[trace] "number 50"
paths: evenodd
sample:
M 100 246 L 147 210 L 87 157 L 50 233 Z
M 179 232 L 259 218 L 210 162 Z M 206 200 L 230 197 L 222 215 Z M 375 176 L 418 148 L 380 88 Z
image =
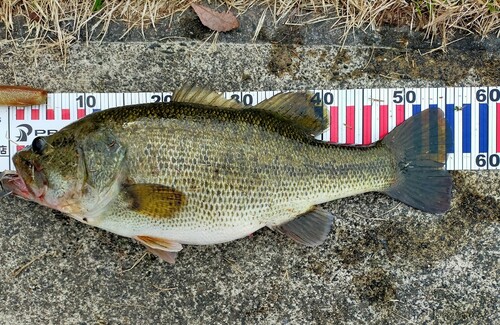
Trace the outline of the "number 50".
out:
M 405 93 L 404 92 L 403 90 L 398 90 L 393 92 L 393 102 L 398 104 L 401 103 L 406 100 L 407 103 L 414 103 L 416 100 L 416 95 L 415 91 L 410 90 Z

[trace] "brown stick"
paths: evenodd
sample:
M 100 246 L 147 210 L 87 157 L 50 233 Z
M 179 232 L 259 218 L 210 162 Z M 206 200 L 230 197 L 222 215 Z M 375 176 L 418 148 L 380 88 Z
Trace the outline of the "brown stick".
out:
M 0 86 L 0 106 L 27 106 L 34 105 L 45 104 L 47 100 L 47 91 L 40 89 L 33 88 L 25 86 Z

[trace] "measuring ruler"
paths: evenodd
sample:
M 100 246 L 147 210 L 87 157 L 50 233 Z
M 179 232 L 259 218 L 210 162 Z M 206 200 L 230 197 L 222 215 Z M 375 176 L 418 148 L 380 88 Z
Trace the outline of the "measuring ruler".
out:
M 452 88 L 398 88 L 382 89 L 314 90 L 313 102 L 318 105 L 323 104 L 329 109 L 330 128 L 317 138 L 321 140 L 343 144 L 360 145 L 367 145 L 380 139 L 406 119 L 426 109 L 440 109 L 444 111 L 447 122 L 452 132 L 453 138 L 447 148 L 446 170 L 457 170 L 500 169 L 500 87 L 456 87 Z M 167 102 L 172 98 L 172 92 L 142 92 L 138 93 L 49 93 L 47 104 L 38 106 L 24 107 L 0 107 L 0 171 L 14 168 L 11 162 L 13 154 L 31 143 L 36 136 L 50 135 L 71 122 L 92 113 L 112 107 L 144 103 Z M 245 105 L 251 106 L 280 92 L 278 91 L 257 91 L 253 92 L 225 92 L 224 96 L 241 102 Z

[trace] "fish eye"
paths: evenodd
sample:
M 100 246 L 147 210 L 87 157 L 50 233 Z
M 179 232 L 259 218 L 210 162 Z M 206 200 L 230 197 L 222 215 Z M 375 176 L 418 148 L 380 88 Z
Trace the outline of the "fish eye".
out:
M 32 150 L 35 154 L 42 155 L 43 153 L 43 152 L 47 146 L 47 144 L 46 140 L 42 137 L 37 137 L 33 140 L 32 145 Z

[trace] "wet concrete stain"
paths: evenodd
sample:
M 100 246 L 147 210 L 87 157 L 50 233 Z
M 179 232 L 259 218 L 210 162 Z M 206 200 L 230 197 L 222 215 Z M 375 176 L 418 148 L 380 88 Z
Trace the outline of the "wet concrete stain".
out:
M 352 56 L 349 50 L 343 49 L 339 49 L 339 50 L 330 64 L 328 69 L 324 71 L 325 76 L 329 76 L 330 81 L 335 82 L 340 82 L 352 80 L 360 77 L 365 74 L 362 69 L 352 69 Z
M 498 190 L 492 189 L 491 193 L 485 193 L 478 190 L 483 185 L 481 179 L 473 181 L 469 174 L 461 172 L 451 172 L 454 181 L 452 207 L 445 215 L 430 215 L 426 218 L 412 218 L 412 209 L 401 204 L 382 208 L 385 203 L 391 201 L 380 194 L 372 193 L 364 195 L 358 202 L 364 205 L 358 210 L 360 214 L 364 212 L 363 219 L 374 219 L 373 222 L 350 220 L 336 231 L 334 254 L 339 260 L 338 268 L 353 274 L 350 283 L 361 302 L 365 303 L 378 313 L 385 320 L 393 319 L 394 315 L 399 313 L 398 309 L 401 299 L 406 300 L 408 288 L 402 287 L 401 279 L 396 274 L 403 269 L 415 274 L 430 272 L 441 266 L 444 261 L 469 249 L 468 247 L 478 245 L 476 239 L 500 221 L 499 200 L 491 195 L 498 195 Z M 470 322 L 481 308 L 480 302 L 472 309 L 455 308 L 449 309 L 437 305 L 436 309 L 443 308 L 438 313 L 448 315 L 442 319 Z M 451 293 L 445 289 L 436 292 L 434 298 L 438 301 L 449 301 Z M 390 217 L 371 215 L 367 207 L 377 205 L 377 211 L 390 210 Z M 320 274 L 326 273 L 320 264 L 313 267 Z M 336 211 L 342 213 L 343 202 L 339 202 Z M 492 302 L 485 298 L 484 306 Z M 349 198 L 350 203 L 358 198 Z M 463 299 L 457 295 L 456 301 Z M 441 286 L 450 285 L 449 281 Z
M 300 26 L 290 25 L 280 25 L 275 31 L 271 40 L 271 43 L 277 44 L 304 45 L 304 32 L 305 32 L 304 28 Z
M 429 49 L 413 49 L 408 46 L 410 40 L 400 37 L 395 48 L 381 48 L 374 44 L 372 49 L 351 47 L 334 50 L 327 48 L 319 48 L 303 50 L 300 46 L 292 44 L 272 44 L 271 53 L 268 65 L 269 70 L 272 74 L 281 77 L 285 74 L 294 75 L 298 70 L 305 58 L 311 59 L 315 58 L 320 66 L 322 76 L 332 83 L 342 87 L 343 83 L 361 79 L 375 80 L 380 79 L 390 80 L 396 83 L 427 80 L 431 82 L 439 79 L 443 86 L 457 86 L 470 84 L 471 78 L 485 86 L 495 86 L 500 78 L 500 56 L 481 50 L 461 51 L 454 49 L 450 49 L 445 53 L 438 51 L 426 54 Z

